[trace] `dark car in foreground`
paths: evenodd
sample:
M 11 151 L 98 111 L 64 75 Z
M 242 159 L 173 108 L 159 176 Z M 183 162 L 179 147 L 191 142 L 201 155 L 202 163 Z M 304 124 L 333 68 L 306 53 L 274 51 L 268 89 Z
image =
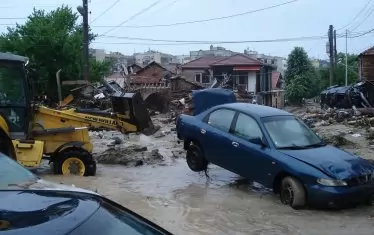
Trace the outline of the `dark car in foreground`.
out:
M 82 234 L 119 235 L 125 234 L 142 235 L 155 235 L 172 234 L 153 223 L 118 204 L 95 193 L 87 190 L 66 185 L 58 184 L 43 180 L 38 177 L 7 156 L 0 153 L 0 233 L 6 235 L 21 235 L 26 234 L 49 235 L 54 234 L 58 235 L 67 234 L 75 235 Z
M 35 234 L 42 235 L 57 234 L 84 235 L 89 234 L 112 235 L 132 234 L 133 235 L 156 235 L 171 234 L 162 228 L 127 209 L 103 197 L 97 195 L 80 192 L 54 190 L 0 190 L 0 233 L 6 235 Z
M 265 106 L 241 103 L 230 103 L 213 107 L 195 116 L 181 115 L 177 121 L 177 132 L 178 138 L 184 141 L 184 147 L 187 151 L 187 165 L 194 171 L 205 171 L 209 162 L 269 187 L 276 193 L 280 193 L 281 202 L 295 208 L 301 208 L 308 204 L 336 206 L 349 203 L 371 202 L 374 194 L 374 165 L 370 162 L 353 154 L 326 144 L 323 140 L 301 121 L 291 114 L 281 110 Z

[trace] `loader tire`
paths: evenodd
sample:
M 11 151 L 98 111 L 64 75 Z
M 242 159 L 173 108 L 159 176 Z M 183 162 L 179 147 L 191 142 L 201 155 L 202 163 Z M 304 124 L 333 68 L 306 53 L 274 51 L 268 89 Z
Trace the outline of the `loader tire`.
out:
M 96 162 L 92 156 L 89 152 L 83 149 L 79 148 L 69 148 L 61 151 L 55 156 L 54 165 L 54 170 L 55 174 L 79 175 L 84 176 L 94 176 L 96 173 Z

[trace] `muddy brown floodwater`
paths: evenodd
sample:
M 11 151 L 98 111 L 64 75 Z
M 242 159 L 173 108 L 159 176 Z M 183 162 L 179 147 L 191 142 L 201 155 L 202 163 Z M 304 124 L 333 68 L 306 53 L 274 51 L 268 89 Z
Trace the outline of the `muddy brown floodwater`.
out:
M 72 177 L 48 175 L 42 177 L 46 179 L 93 190 L 117 202 L 164 227 L 175 234 L 231 234 L 276 235 L 281 234 L 330 235 L 361 235 L 374 234 L 373 211 L 371 207 L 362 207 L 340 211 L 301 210 L 297 211 L 283 205 L 279 202 L 278 198 L 259 186 L 254 185 L 227 171 L 218 167 L 212 167 L 209 171 L 210 180 L 206 178 L 204 174 L 195 173 L 190 171 L 183 160 L 177 160 L 172 166 L 144 166 L 136 168 L 130 168 L 119 166 L 99 165 L 97 177 Z
M 203 174 L 196 173 L 191 171 L 183 158 L 170 156 L 173 152 L 183 147 L 175 142 L 175 134 L 168 134 L 159 138 L 139 136 L 134 140 L 124 140 L 145 145 L 150 151 L 156 148 L 165 156 L 164 163 L 153 165 L 146 164 L 138 167 L 129 167 L 118 165 L 98 165 L 97 177 L 89 177 L 58 176 L 47 174 L 41 174 L 44 179 L 77 186 L 95 191 L 119 203 L 158 224 L 175 234 L 211 234 L 218 235 L 222 234 L 283 235 L 292 235 L 296 234 L 305 235 L 363 235 L 374 234 L 374 207 L 368 207 L 364 206 L 346 210 L 330 211 L 307 209 L 297 211 L 281 204 L 277 196 L 273 195 L 269 190 L 263 188 L 259 185 L 245 180 L 234 174 L 216 166 L 209 166 L 208 178 Z M 104 148 L 105 144 L 103 139 L 97 140 L 93 139 L 96 149 Z M 166 133 L 170 132 L 171 125 L 161 130 Z

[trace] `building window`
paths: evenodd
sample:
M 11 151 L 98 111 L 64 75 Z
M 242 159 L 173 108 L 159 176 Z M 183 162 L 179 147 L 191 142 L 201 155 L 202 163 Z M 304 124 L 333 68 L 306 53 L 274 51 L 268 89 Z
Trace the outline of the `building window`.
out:
M 275 60 L 271 60 L 271 64 L 275 64 Z
M 246 85 L 248 82 L 248 77 L 246 76 L 239 76 L 239 82 L 238 80 L 239 85 Z
M 264 63 L 268 63 L 267 59 L 264 59 Z
M 200 73 L 196 73 L 195 76 L 195 81 L 201 83 L 202 81 L 201 82 L 202 78 L 202 74 Z
M 203 75 L 202 78 L 202 83 L 205 84 L 209 84 L 210 83 L 210 79 L 209 75 Z

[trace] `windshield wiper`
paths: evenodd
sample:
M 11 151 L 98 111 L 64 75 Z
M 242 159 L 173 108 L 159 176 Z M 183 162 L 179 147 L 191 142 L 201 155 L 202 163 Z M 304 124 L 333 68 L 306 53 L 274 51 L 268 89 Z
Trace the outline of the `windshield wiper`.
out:
M 318 143 L 305 146 L 306 148 L 310 148 L 321 147 L 328 145 L 324 142 L 320 142 Z
M 300 146 L 293 144 L 290 146 L 280 147 L 277 149 L 283 149 L 296 150 L 305 149 L 308 147 L 304 146 Z
M 279 147 L 278 149 L 293 150 L 297 150 L 306 149 L 306 147 L 302 146 L 288 146 L 284 147 Z

